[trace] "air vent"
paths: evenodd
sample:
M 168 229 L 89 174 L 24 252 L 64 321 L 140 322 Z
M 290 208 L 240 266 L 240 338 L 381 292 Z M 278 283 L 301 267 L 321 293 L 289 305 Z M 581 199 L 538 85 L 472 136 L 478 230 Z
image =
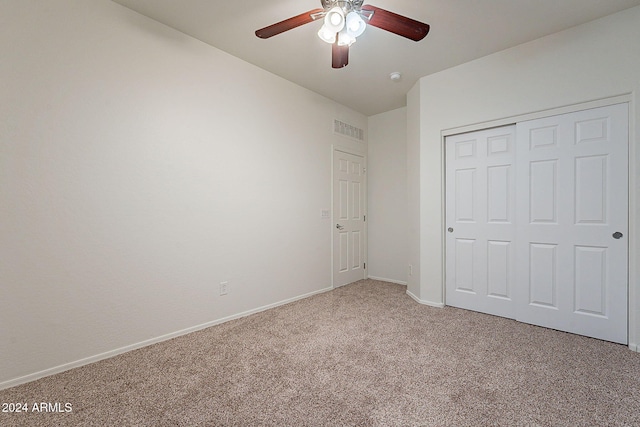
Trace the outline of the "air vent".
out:
M 336 119 L 334 119 L 334 133 L 335 133 L 354 139 L 358 141 L 364 141 L 364 130 Z

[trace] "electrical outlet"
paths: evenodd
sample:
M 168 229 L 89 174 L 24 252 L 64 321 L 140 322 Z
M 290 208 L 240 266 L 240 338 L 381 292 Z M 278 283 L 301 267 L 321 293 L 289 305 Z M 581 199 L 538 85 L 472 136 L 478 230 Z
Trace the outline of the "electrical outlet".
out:
M 222 281 L 224 282 L 220 282 L 220 295 L 227 295 L 228 293 L 228 282 L 226 281 Z

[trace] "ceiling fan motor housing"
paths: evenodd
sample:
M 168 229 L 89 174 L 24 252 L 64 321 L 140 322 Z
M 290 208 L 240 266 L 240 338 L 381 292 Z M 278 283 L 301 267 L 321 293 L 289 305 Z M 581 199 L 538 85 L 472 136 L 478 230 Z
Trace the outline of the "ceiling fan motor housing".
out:
M 321 0 L 322 5 L 325 11 L 327 11 L 334 7 L 340 7 L 347 12 L 350 11 L 359 11 L 364 3 L 364 0 Z

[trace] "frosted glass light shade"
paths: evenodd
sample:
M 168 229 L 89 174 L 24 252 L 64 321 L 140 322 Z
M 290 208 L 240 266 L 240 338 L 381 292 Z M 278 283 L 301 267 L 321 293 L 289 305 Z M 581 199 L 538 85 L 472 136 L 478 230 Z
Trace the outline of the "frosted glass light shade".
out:
M 328 11 L 325 17 L 324 21 L 324 25 L 327 29 L 332 31 L 336 33 L 340 32 L 345 26 L 345 17 L 344 12 L 341 7 L 336 6 Z
M 336 32 L 334 32 L 326 27 L 326 25 L 323 25 L 318 32 L 318 35 L 320 39 L 328 43 L 333 44 L 336 40 Z
M 351 11 L 346 17 L 346 26 L 347 30 L 351 36 L 356 37 L 360 36 L 366 29 L 366 25 L 364 21 L 357 12 Z
M 356 42 L 356 37 L 352 36 L 348 31 L 345 27 L 339 34 L 338 32 L 337 43 L 340 46 L 349 46 Z

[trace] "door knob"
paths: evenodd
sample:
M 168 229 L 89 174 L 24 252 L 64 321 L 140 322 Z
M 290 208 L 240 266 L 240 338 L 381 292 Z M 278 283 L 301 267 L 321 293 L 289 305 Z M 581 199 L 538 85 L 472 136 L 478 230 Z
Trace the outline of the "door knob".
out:
M 344 227 L 342 225 L 338 224 L 336 224 L 336 228 L 339 230 L 343 230 Z
M 613 238 L 618 239 L 622 238 L 623 236 L 624 235 L 620 232 L 616 232 L 612 234 Z
M 450 233 L 451 233 L 455 230 L 451 227 L 450 227 L 446 230 Z

